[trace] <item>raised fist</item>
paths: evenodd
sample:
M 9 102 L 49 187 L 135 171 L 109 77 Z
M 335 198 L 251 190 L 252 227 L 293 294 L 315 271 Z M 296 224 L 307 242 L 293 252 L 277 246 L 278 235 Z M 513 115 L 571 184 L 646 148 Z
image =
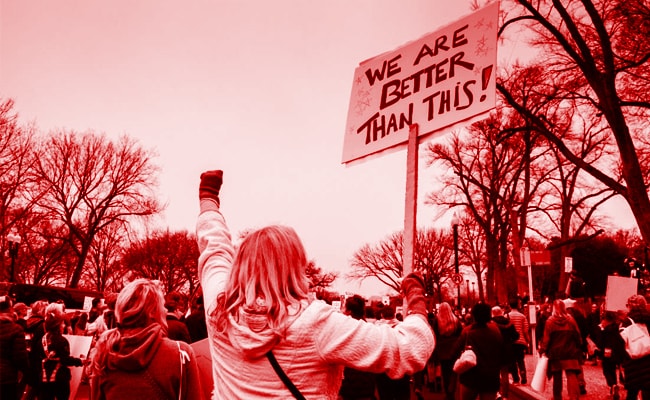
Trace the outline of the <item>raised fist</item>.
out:
M 223 170 L 210 170 L 202 173 L 200 177 L 199 195 L 199 199 L 210 199 L 215 200 L 219 205 L 219 194 L 220 190 L 223 180 Z

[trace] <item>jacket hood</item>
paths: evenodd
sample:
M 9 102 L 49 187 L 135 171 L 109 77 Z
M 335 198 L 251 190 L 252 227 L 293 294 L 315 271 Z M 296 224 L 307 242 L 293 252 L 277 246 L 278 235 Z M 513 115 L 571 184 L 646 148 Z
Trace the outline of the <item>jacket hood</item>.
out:
M 246 358 L 251 359 L 256 359 L 262 357 L 276 345 L 281 340 L 281 336 L 292 323 L 297 319 L 301 312 L 307 307 L 308 303 L 304 301 L 299 305 L 291 305 L 288 307 L 289 315 L 283 326 L 278 329 L 273 330 L 268 326 L 266 309 L 262 309 L 256 308 L 252 309 L 240 308 L 238 315 L 238 319 L 229 314 L 229 325 L 228 336 L 232 345 L 243 353 Z
M 570 324 L 575 326 L 575 322 L 573 319 L 570 315 L 564 316 L 559 316 L 555 315 L 548 318 L 547 324 L 549 322 L 555 325 L 563 327 Z
M 507 326 L 511 325 L 511 321 L 507 318 L 504 316 L 495 316 L 497 317 L 493 317 L 493 321 L 497 324 L 503 327 L 507 327 Z
M 15 322 L 15 317 L 12 315 L 13 314 L 0 312 L 0 321 L 3 322 L 8 323 Z
M 121 339 L 109 352 L 107 359 L 107 364 L 108 368 L 113 370 L 118 369 L 126 371 L 138 371 L 147 368 L 159 348 L 163 338 L 163 331 L 161 326 L 157 324 L 153 324 L 143 329 L 131 330 L 123 330 Z
M 31 317 L 27 319 L 26 324 L 27 330 L 29 331 L 33 330 L 40 324 L 44 323 L 44 318 L 40 316 L 31 316 Z

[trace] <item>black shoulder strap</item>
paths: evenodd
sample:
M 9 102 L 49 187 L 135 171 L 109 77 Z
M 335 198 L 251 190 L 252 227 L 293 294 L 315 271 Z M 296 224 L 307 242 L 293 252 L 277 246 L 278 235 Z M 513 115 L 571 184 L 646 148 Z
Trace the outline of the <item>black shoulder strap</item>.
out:
M 284 372 L 278 363 L 275 357 L 270 350 L 266 355 L 276 373 L 285 385 L 290 391 L 296 399 L 301 400 L 305 400 L 305 398 Z

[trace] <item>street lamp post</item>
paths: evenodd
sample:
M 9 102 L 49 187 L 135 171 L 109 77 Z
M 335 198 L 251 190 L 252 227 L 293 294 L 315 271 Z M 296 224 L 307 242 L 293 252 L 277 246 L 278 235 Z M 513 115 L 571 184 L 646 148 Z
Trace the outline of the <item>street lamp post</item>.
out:
M 458 217 L 456 213 L 454 213 L 451 222 L 453 230 L 454 259 L 455 265 L 455 273 L 459 275 L 459 267 L 458 244 L 458 231 L 459 221 Z M 457 309 L 460 310 L 460 283 L 457 287 Z
M 466 305 L 469 306 L 470 304 L 470 300 L 469 283 L 469 279 L 466 279 Z
M 472 302 L 475 303 L 476 301 L 476 297 L 475 286 L 476 282 L 472 282 Z
M 14 282 L 15 276 L 15 264 L 18 253 L 18 249 L 21 241 L 21 237 L 17 234 L 12 232 L 7 235 L 6 238 L 8 243 L 9 249 L 9 254 L 11 258 L 10 271 L 9 282 Z

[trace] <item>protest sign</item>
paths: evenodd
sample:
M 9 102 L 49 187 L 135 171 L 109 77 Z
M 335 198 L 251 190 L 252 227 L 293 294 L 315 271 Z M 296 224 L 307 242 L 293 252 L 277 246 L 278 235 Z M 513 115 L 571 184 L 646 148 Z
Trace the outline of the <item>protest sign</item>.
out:
M 70 356 L 80 358 L 85 361 L 88 357 L 93 338 L 90 336 L 68 335 L 63 336 L 68 340 L 70 349 Z M 70 399 L 75 399 L 84 373 L 84 368 L 80 367 L 70 367 L 71 376 L 70 385 Z
M 608 275 L 606 294 L 605 309 L 608 311 L 626 310 L 627 299 L 631 296 L 637 294 L 638 280 L 636 278 Z
M 387 149 L 402 147 L 408 141 L 410 125 L 418 124 L 420 137 L 479 115 L 495 107 L 495 79 L 498 2 L 494 2 L 466 17 L 395 50 L 374 57 L 361 63 L 355 71 L 344 139 L 342 163 L 347 163 Z

